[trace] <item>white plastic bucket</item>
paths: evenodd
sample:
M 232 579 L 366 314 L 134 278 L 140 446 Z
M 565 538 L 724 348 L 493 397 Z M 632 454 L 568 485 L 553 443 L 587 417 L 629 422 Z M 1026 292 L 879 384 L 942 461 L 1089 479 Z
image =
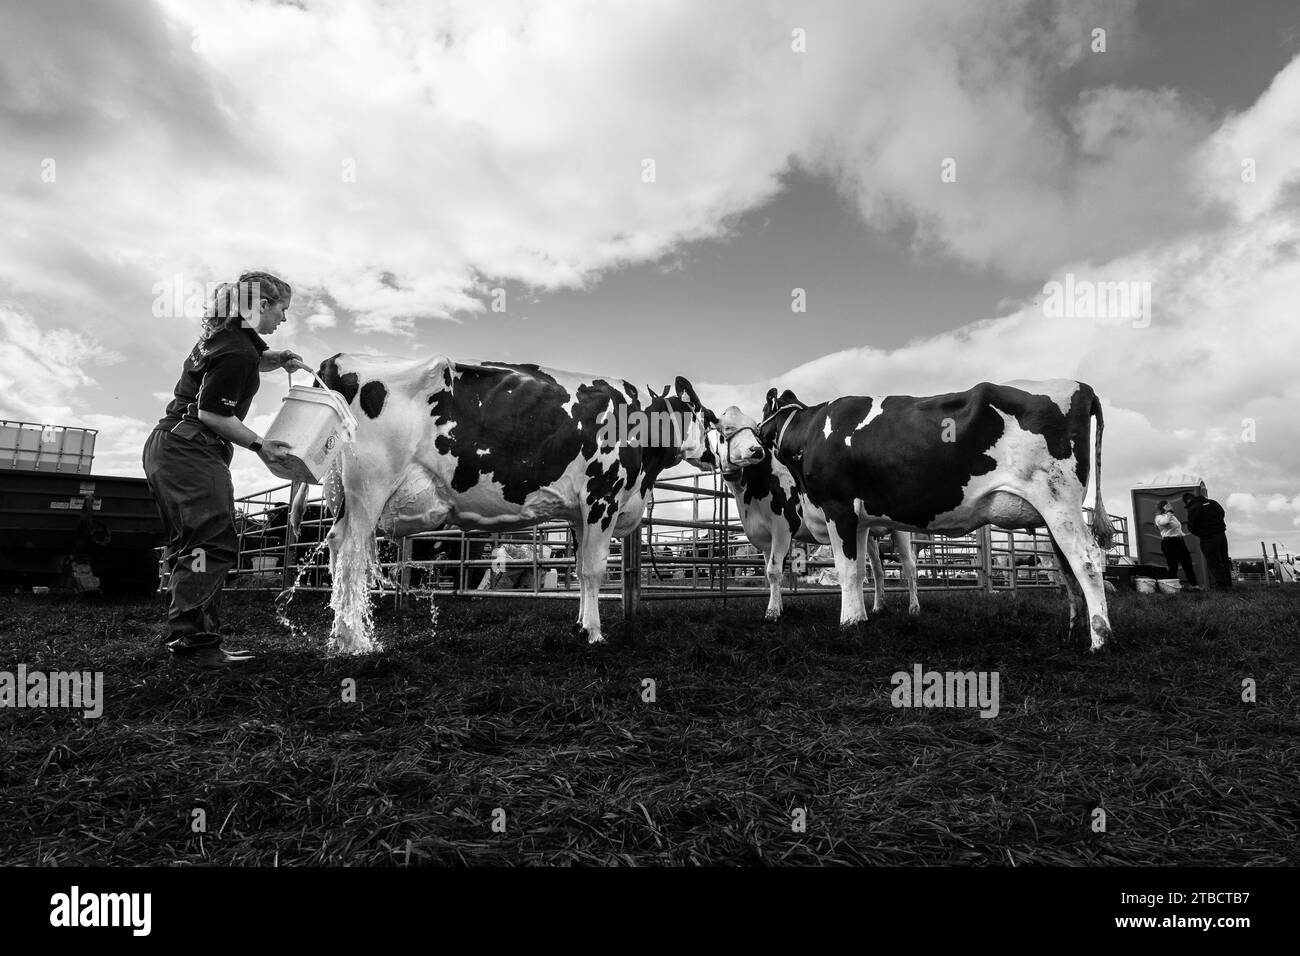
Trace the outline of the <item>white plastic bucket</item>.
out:
M 1135 578 L 1135 586 L 1138 593 L 1143 593 L 1150 594 L 1156 592 L 1156 580 L 1149 577 L 1139 576 Z
M 1161 593 L 1178 593 L 1181 589 L 1181 583 L 1179 579 L 1174 578 L 1168 579 L 1158 579 L 1157 584 Z
M 355 438 L 356 422 L 342 395 L 325 387 L 314 371 L 312 376 L 321 384 L 320 388 L 293 385 L 291 374 L 289 393 L 283 398 L 280 410 L 266 433 L 265 440 L 285 441 L 292 445 L 287 468 L 268 465 L 269 470 L 279 477 L 320 485 L 334 459 L 339 453 L 344 442 L 350 442 Z

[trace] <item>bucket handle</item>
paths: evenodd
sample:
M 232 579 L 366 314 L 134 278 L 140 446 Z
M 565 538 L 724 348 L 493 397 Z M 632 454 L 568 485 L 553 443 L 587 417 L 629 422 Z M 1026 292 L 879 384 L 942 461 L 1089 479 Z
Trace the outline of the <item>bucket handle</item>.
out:
M 356 424 L 355 417 L 340 395 L 329 388 L 314 370 L 306 367 L 305 371 L 310 374 L 325 392 L 334 398 L 334 407 L 339 411 L 343 421 L 345 429 L 350 440 L 355 434 Z M 290 388 L 293 387 L 292 379 L 293 371 L 287 370 Z
M 320 377 L 318 373 L 308 367 L 298 369 L 307 372 L 319 384 L 321 388 L 329 391 L 328 387 Z M 293 370 L 287 370 L 290 387 L 292 387 L 292 382 Z

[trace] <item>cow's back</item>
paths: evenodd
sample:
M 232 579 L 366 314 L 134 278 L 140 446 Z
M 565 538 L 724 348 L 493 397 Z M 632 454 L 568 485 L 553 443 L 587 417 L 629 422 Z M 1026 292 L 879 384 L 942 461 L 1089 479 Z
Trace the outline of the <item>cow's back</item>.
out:
M 919 528 L 927 528 L 936 517 L 958 507 L 970 482 L 999 468 L 998 444 L 1007 434 L 1010 420 L 1031 437 L 1040 437 L 1053 457 L 1064 460 L 1074 454 L 1080 481 L 1086 485 L 1089 457 L 1089 416 L 1094 394 L 1086 384 L 1058 381 L 1009 385 L 982 383 L 966 391 L 923 397 L 888 395 L 876 409 L 875 400 L 861 395 L 841 398 L 820 407 L 805 425 L 802 434 L 788 436 L 785 445 L 802 443 L 803 453 L 796 465 L 813 501 L 862 502 L 862 511 Z
M 344 396 L 358 416 L 358 452 L 387 460 L 375 477 L 391 476 L 395 488 L 383 513 L 394 529 L 406 533 L 449 523 L 469 527 L 526 526 L 556 515 L 609 525 L 615 520 L 628 490 L 643 477 L 649 459 L 672 452 L 602 443 L 601 427 L 620 405 L 638 409 L 649 397 L 624 380 L 555 370 L 531 364 L 452 361 L 444 357 L 412 361 L 380 356 L 339 355 L 322 363 L 321 380 Z

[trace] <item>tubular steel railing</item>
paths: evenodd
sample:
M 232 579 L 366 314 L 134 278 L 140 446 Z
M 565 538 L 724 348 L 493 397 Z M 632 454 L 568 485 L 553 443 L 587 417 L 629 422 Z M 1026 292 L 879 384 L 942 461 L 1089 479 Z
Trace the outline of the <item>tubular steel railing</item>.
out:
M 639 545 L 626 548 L 624 539 L 612 539 L 601 599 L 621 598 L 632 608 L 640 600 L 768 596 L 764 558 L 747 539 L 733 511 L 731 493 L 708 474 L 698 473 L 656 483 L 654 501 L 639 529 L 628 537 Z M 547 598 L 578 596 L 573 533 L 566 521 L 553 521 L 527 529 L 496 534 L 451 529 L 394 539 L 376 535 L 384 585 L 371 592 L 392 595 L 399 605 L 410 595 L 445 594 Z M 227 588 L 329 590 L 328 553 L 323 541 L 333 521 L 319 497 L 309 498 L 299 534 L 288 527 L 289 504 L 298 486 L 289 482 L 237 499 L 239 558 L 228 578 Z M 919 589 L 1011 590 L 1056 587 L 1055 557 L 1046 531 L 1010 532 L 986 527 L 958 538 L 913 534 Z M 824 572 L 835 567 L 827 549 L 797 543 L 783 566 L 783 591 L 789 595 L 840 594 L 838 585 Z M 885 558 L 886 593 L 905 590 L 897 554 Z M 1127 519 L 1112 515 L 1118 535 L 1112 554 L 1129 554 Z M 160 588 L 165 586 L 167 567 L 160 553 Z M 868 569 L 864 588 L 875 587 Z

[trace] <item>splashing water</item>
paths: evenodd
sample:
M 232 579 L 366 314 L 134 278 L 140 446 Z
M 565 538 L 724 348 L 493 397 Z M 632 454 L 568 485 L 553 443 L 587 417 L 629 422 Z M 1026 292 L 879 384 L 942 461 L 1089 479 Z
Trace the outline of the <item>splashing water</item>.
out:
M 431 640 L 437 637 L 437 626 L 439 618 L 439 609 L 435 602 L 435 588 L 427 583 L 425 586 L 409 588 L 407 594 L 412 600 L 422 598 L 427 600 L 429 605 L 429 629 L 428 636 Z
M 436 638 L 439 610 L 434 601 L 435 588 L 427 583 L 422 586 L 408 586 L 405 593 L 408 600 L 413 603 L 416 599 L 426 599 L 429 603 L 429 638 Z M 412 570 L 412 562 L 404 556 L 405 549 L 403 548 L 393 571 L 394 581 L 399 582 L 405 578 L 409 581 L 408 571 Z M 437 574 L 436 569 L 430 567 L 429 574 Z
M 352 654 L 383 650 L 382 642 L 373 638 L 374 630 L 370 594 L 372 588 L 382 589 L 385 583 L 379 566 L 372 521 L 361 521 L 370 531 L 361 542 L 354 535 L 346 533 L 357 519 L 356 514 L 340 519 L 333 503 L 343 501 L 346 494 L 345 473 L 357 465 L 355 424 L 352 429 L 345 430 L 338 457 L 325 476 L 324 489 L 325 499 L 338 520 L 348 521 L 349 525 L 340 541 L 340 550 L 333 554 L 330 608 L 334 611 L 334 619 L 327 650 L 329 654 Z
M 384 650 L 382 642 L 374 637 L 373 615 L 370 594 L 372 588 L 382 591 L 387 582 L 380 570 L 372 538 L 358 547 L 353 545 L 337 556 L 330 606 L 335 612 L 335 623 L 329 646 L 330 653 L 361 653 Z
M 277 618 L 280 624 L 288 628 L 293 638 L 299 638 L 310 639 L 306 630 L 298 628 L 287 616 L 288 607 L 292 602 L 297 590 L 301 586 L 303 578 L 307 571 L 316 566 L 316 560 L 321 551 L 327 546 L 328 541 L 322 538 L 307 556 L 298 560 L 298 572 L 292 585 L 276 596 L 275 603 Z

